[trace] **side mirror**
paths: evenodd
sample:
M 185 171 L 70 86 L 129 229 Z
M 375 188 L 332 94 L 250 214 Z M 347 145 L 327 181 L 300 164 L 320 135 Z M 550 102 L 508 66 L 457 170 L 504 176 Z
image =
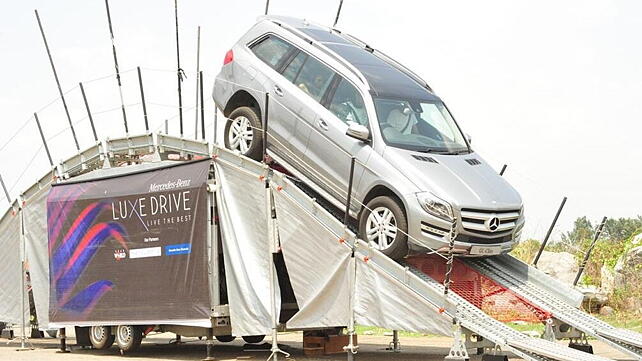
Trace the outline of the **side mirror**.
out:
M 468 144 L 472 144 L 472 138 L 469 134 L 465 134 L 466 139 L 468 143 Z
M 370 134 L 368 128 L 364 126 L 354 122 L 348 122 L 348 128 L 345 134 L 351 137 L 365 142 L 369 141 Z

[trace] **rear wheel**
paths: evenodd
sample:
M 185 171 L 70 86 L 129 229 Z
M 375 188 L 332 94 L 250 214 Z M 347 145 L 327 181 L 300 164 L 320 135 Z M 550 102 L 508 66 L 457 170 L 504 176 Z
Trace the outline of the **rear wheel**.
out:
M 265 337 L 265 335 L 255 335 L 251 336 L 244 336 L 242 337 L 245 342 L 248 343 L 255 344 L 259 343 L 263 341 Z
M 231 335 L 220 335 L 214 337 L 220 342 L 227 343 L 231 342 L 235 340 L 235 337 Z
M 361 213 L 359 221 L 359 233 L 361 238 L 371 244 L 377 249 L 389 257 L 398 260 L 404 258 L 408 253 L 407 235 L 408 231 L 408 225 L 406 216 L 400 204 L 393 198 L 389 196 L 379 196 L 369 201 L 365 208 Z
M 143 335 L 141 327 L 137 326 L 123 325 L 119 325 L 117 328 L 115 338 L 116 342 L 122 353 L 127 353 L 132 352 L 136 350 L 140 347 L 142 341 Z
M 255 109 L 248 107 L 239 107 L 230 114 L 229 119 L 226 123 L 224 134 L 225 134 L 225 148 L 239 152 L 243 155 L 258 161 L 262 160 L 262 123 L 260 118 Z
M 93 326 L 90 328 L 89 335 L 90 341 L 93 347 L 99 350 L 106 349 L 112 346 L 116 337 L 111 333 L 111 327 L 101 326 Z

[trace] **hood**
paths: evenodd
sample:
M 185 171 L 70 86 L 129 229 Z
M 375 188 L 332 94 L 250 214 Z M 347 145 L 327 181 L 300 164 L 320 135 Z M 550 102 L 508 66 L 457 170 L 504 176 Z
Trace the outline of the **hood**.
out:
M 399 171 L 403 174 L 421 190 L 430 191 L 439 197 L 449 202 L 456 208 L 469 208 L 495 210 L 518 209 L 522 206 L 522 201 L 518 192 L 476 153 L 456 155 L 443 155 L 410 151 L 387 146 L 384 153 L 384 158 Z

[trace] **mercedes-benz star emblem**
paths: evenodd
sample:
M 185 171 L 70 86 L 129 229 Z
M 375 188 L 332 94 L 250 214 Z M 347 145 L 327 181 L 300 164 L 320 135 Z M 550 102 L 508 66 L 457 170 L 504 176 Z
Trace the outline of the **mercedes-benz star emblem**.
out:
M 499 227 L 500 226 L 500 222 L 499 218 L 495 217 L 491 218 L 486 222 L 486 227 L 492 232 L 496 231 Z

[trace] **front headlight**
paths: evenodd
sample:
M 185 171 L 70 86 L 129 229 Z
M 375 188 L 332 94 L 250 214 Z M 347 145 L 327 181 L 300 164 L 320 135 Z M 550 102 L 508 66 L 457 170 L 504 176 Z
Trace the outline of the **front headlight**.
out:
M 454 218 L 452 207 L 449 203 L 438 197 L 430 192 L 423 192 L 421 193 L 417 193 L 417 198 L 420 204 L 424 210 L 430 214 L 447 221 L 452 221 Z

